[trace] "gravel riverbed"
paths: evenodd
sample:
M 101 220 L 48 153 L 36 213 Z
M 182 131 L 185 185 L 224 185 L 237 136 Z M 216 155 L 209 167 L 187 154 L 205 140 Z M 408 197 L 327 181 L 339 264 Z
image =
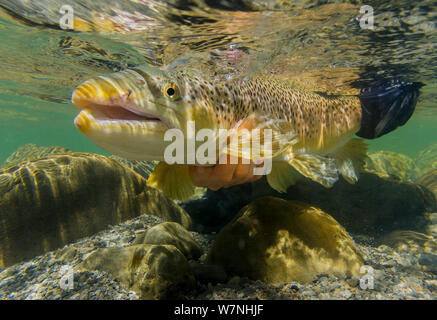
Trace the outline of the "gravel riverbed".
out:
M 198 282 L 195 290 L 186 295 L 186 299 L 396 299 L 437 299 L 437 277 L 433 266 L 424 266 L 421 258 L 424 254 L 420 247 L 405 246 L 399 250 L 383 245 L 377 246 L 372 238 L 359 235 L 352 235 L 364 257 L 366 265 L 370 267 L 365 273 L 369 278 L 348 277 L 340 278 L 331 275 L 321 274 L 317 276 L 309 283 L 286 282 L 274 285 L 235 276 L 222 283 L 215 284 Z M 122 247 L 132 245 L 137 235 L 162 222 L 159 217 L 144 215 L 112 227 L 93 236 L 85 238 L 65 247 L 16 265 L 0 270 L 0 299 L 112 299 L 135 300 L 138 296 L 124 287 L 118 280 L 103 272 L 97 271 L 73 271 L 73 288 L 61 288 L 61 279 L 87 256 L 98 248 L 113 247 Z M 192 232 L 193 237 L 201 247 L 204 254 L 200 259 L 201 263 L 214 240 L 215 235 Z M 362 285 L 370 288 L 362 289 Z

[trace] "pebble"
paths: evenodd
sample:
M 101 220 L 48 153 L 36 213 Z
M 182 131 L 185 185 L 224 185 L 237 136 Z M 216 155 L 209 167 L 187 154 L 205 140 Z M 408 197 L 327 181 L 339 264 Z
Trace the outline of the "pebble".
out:
M 426 287 L 432 292 L 435 293 L 437 292 L 437 280 L 425 280 L 424 282 Z
M 239 276 L 235 276 L 233 277 L 228 281 L 228 285 L 232 287 L 238 287 L 240 284 L 240 278 Z
M 423 266 L 427 267 L 430 271 L 435 272 L 437 272 L 437 255 L 435 254 L 424 252 L 420 254 L 420 255 L 418 263 Z
M 386 246 L 375 247 L 365 236 L 356 236 L 355 240 L 367 264 L 373 268 L 374 288 L 364 289 L 360 288 L 360 277 L 354 276 L 341 278 L 326 274 L 318 274 L 311 283 L 286 282 L 275 285 L 268 285 L 259 280 L 255 281 L 245 277 L 235 276 L 229 279 L 222 270 L 217 270 L 214 281 L 206 279 L 199 283 L 196 291 L 187 296 L 187 299 L 303 299 L 384 299 L 395 300 L 428 299 L 433 300 L 437 299 L 437 281 L 434 274 L 429 269 L 436 266 L 436 254 L 404 250 L 400 252 Z M 0 300 L 9 299 L 88 299 L 135 300 L 139 298 L 135 293 L 126 289 L 117 280 L 102 272 L 74 272 L 74 289 L 64 291 L 60 286 L 60 270 L 67 262 L 59 259 L 60 255 L 56 251 L 33 259 L 28 262 L 0 270 Z M 136 235 L 163 221 L 156 217 L 142 216 L 81 240 L 71 245 L 71 252 L 77 252 L 69 258 L 68 265 L 73 267 L 96 249 L 96 244 L 103 247 L 132 245 Z M 215 236 L 191 232 L 204 253 L 210 248 Z M 201 260 L 189 262 L 198 268 L 202 267 L 209 272 L 216 266 L 203 265 Z M 59 252 L 68 252 L 62 247 Z

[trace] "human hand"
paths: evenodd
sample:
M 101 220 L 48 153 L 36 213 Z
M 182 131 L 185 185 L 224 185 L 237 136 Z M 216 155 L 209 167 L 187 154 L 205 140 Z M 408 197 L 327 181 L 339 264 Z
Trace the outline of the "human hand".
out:
M 226 188 L 244 183 L 253 182 L 260 179 L 263 175 L 254 175 L 254 168 L 264 165 L 262 164 L 256 164 L 252 161 L 248 164 L 243 164 L 240 157 L 238 160 L 238 164 L 231 164 L 231 159 L 237 160 L 236 157 L 225 155 L 220 156 L 221 160 L 227 159 L 226 164 L 221 164 L 219 163 L 213 166 L 208 167 L 204 166 L 189 166 L 189 170 L 191 178 L 194 184 L 199 187 L 206 187 L 214 191 L 216 191 L 222 188 Z

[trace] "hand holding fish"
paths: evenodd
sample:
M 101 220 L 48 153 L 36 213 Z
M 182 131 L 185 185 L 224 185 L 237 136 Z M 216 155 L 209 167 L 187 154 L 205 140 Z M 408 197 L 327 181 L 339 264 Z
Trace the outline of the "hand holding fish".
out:
M 260 179 L 263 175 L 254 175 L 254 168 L 260 165 L 262 166 L 262 163 L 257 165 L 253 161 L 249 164 L 242 164 L 240 160 L 237 164 L 232 164 L 231 158 L 236 158 L 232 156 L 222 155 L 220 160 L 226 160 L 226 164 L 221 164 L 219 163 L 211 167 L 199 166 L 190 166 L 189 169 L 190 176 L 194 184 L 199 187 L 206 187 L 214 191 L 218 190 L 222 188 L 226 188 L 237 185 L 256 181 Z

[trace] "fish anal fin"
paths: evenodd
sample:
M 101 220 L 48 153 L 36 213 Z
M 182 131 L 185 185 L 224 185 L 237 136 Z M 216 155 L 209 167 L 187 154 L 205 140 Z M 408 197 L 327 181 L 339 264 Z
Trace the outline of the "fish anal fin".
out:
M 299 154 L 295 155 L 290 155 L 288 160 L 291 165 L 300 173 L 306 177 L 312 180 L 321 184 L 326 187 L 332 187 L 334 183 L 338 180 L 338 171 L 336 161 L 336 159 L 310 154 Z
M 282 162 L 273 162 L 272 167 L 272 171 L 267 176 L 267 181 L 272 188 L 277 191 L 281 193 L 285 193 L 290 186 L 296 183 L 299 178 L 299 174 L 289 163 L 280 161 Z
M 358 181 L 359 176 L 359 172 L 363 169 L 367 155 L 367 145 L 363 139 L 353 138 L 346 143 L 343 147 L 336 151 L 333 155 L 337 161 L 337 166 L 339 171 L 345 180 L 352 184 Z
M 169 165 L 165 162 L 161 161 L 155 168 L 149 177 L 147 181 L 148 186 L 160 189 L 171 199 L 176 200 L 187 200 L 195 194 L 195 186 L 193 183 L 189 174 L 189 170 L 188 165 L 178 164 Z

